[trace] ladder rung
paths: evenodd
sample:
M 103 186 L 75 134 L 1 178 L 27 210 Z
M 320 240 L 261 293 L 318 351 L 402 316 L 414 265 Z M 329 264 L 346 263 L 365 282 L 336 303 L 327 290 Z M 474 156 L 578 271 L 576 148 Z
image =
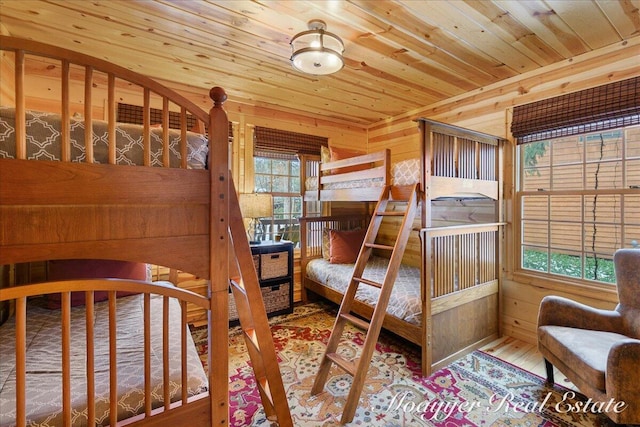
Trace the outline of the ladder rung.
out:
M 378 288 L 382 288 L 382 284 L 367 279 L 355 277 L 353 277 L 353 280 Z
M 350 322 L 359 328 L 365 331 L 368 331 L 370 324 L 369 322 L 353 315 L 349 314 L 340 314 L 340 317 Z
M 244 286 L 241 281 L 241 278 L 239 277 L 235 277 L 230 279 L 230 284 L 236 289 L 240 291 L 246 296 L 246 290 Z
M 244 330 L 243 331 L 245 336 L 248 340 L 254 347 L 256 351 L 260 352 L 260 348 L 254 328 L 248 328 Z
M 356 366 L 354 362 L 345 359 L 341 356 L 336 353 L 327 353 L 326 356 L 329 359 L 346 372 L 355 377 L 356 370 Z
M 376 215 L 381 216 L 405 216 L 405 212 L 391 211 L 385 211 L 383 212 L 376 212 Z
M 394 248 L 394 246 L 385 245 L 372 243 L 365 243 L 365 246 L 370 248 L 388 250 L 393 250 Z
M 260 378 L 256 378 L 256 382 L 261 391 L 262 391 L 267 398 L 272 407 L 274 407 L 273 398 L 270 390 L 269 383 L 265 376 Z

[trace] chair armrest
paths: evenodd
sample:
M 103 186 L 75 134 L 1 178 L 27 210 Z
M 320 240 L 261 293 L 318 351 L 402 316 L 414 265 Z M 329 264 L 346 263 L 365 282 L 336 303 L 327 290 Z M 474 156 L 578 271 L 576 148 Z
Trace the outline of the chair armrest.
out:
M 627 407 L 624 415 L 626 420 L 640 420 L 640 387 L 637 386 L 640 381 L 640 372 L 638 368 L 640 365 L 640 340 L 629 338 L 620 341 L 614 344 L 609 353 L 607 361 L 606 382 L 606 394 L 608 398 L 613 398 L 616 402 L 620 401 L 624 401 Z M 632 417 L 627 411 L 636 414 Z
M 623 329 L 622 317 L 618 311 L 597 309 L 581 303 L 563 297 L 555 296 L 545 296 L 541 302 L 538 317 L 538 327 L 547 325 L 571 327 L 576 328 L 603 331 L 616 332 L 620 333 Z

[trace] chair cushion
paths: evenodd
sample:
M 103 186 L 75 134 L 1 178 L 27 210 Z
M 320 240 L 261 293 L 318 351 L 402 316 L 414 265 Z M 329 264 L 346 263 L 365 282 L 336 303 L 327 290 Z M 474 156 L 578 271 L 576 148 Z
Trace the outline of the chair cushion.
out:
M 617 333 L 589 330 L 559 326 L 540 326 L 538 330 L 538 340 L 540 344 L 571 368 L 575 373 L 586 382 L 601 390 L 606 390 L 605 374 L 609 352 L 614 343 L 628 337 Z

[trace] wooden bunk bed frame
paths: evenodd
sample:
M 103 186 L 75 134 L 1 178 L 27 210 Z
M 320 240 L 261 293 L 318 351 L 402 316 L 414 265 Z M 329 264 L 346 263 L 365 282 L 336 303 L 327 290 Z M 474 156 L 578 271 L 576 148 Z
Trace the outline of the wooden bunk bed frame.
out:
M 209 280 L 209 298 L 174 287 L 130 280 L 80 280 L 23 285 L 0 289 L 0 301 L 11 301 L 16 318 L 16 421 L 18 426 L 25 426 L 26 379 L 25 360 L 27 298 L 35 295 L 62 293 L 62 406 L 64 425 L 71 425 L 69 362 L 69 342 L 74 332 L 69 326 L 70 292 L 86 292 L 88 320 L 93 315 L 93 291 L 108 291 L 114 319 L 116 291 L 144 292 L 145 312 L 150 293 L 178 299 L 182 308 L 182 351 L 185 352 L 186 303 L 194 304 L 208 311 L 209 349 L 228 348 L 229 260 L 228 214 L 229 210 L 229 129 L 227 116 L 221 105 L 227 98 L 222 88 L 214 88 L 209 92 L 214 104 L 208 113 L 187 99 L 157 82 L 129 70 L 90 56 L 36 42 L 1 36 L 3 78 L 2 102 L 11 102 L 16 110 L 16 159 L 0 159 L 0 266 L 56 259 L 104 259 L 151 263 L 185 271 Z M 126 421 L 135 425 L 228 426 L 228 356 L 226 351 L 208 353 L 208 392 L 189 399 L 184 393 L 179 402 L 169 403 L 169 385 L 165 378 L 163 407 L 152 410 L 147 392 L 144 413 Z M 59 103 L 63 126 L 61 161 L 27 160 L 25 113 L 29 99 L 25 93 L 27 63 L 26 57 L 57 71 L 59 79 L 52 88 L 61 93 Z M 169 107 L 177 106 L 180 110 L 182 141 L 186 140 L 186 113 L 195 116 L 201 129 L 208 128 L 208 169 L 186 170 L 186 143 L 181 143 L 182 163 L 180 168 L 149 167 L 149 110 L 154 99 L 159 100 L 163 113 L 164 167 L 169 165 L 168 147 Z M 144 100 L 144 166 L 115 165 L 115 140 L 117 89 L 140 89 Z M 83 97 L 87 160 L 83 163 L 69 161 L 69 121 L 72 109 L 73 73 L 84 72 Z M 105 116 L 109 127 L 109 164 L 92 163 L 92 97 L 98 89 L 106 92 Z M 87 368 L 89 425 L 93 425 L 93 360 L 87 357 Z M 115 337 L 110 343 L 111 389 L 117 389 L 118 379 L 115 369 Z M 93 329 L 87 319 L 87 355 L 92 355 Z M 118 425 L 116 402 L 111 401 L 109 425 Z M 148 331 L 162 325 L 150 325 L 146 316 L 145 339 L 140 345 L 148 347 Z M 16 72 L 13 81 L 5 71 L 11 68 Z M 148 349 L 145 353 L 145 365 L 149 359 Z M 115 319 L 109 326 L 115 331 Z M 145 375 L 146 390 L 150 379 Z
M 387 313 L 383 324 L 384 328 L 420 346 L 422 354 L 422 372 L 424 376 L 499 336 L 499 286 L 501 270 L 502 208 L 502 139 L 497 137 L 430 120 L 419 119 L 422 136 L 420 186 L 423 190 L 419 224 L 415 224 L 414 239 L 419 239 L 420 255 L 420 290 L 422 310 L 420 324 L 413 324 Z M 341 304 L 343 294 L 308 277 L 306 273 L 307 265 L 312 259 L 321 257 L 322 229 L 330 228 L 345 230 L 367 226 L 369 217 L 355 216 L 301 217 L 301 266 L 304 296 L 307 290 L 336 303 Z M 324 188 L 326 183 L 365 179 L 373 173 L 352 172 L 347 176 L 332 175 L 329 181 L 320 178 L 319 188 L 304 192 L 304 201 L 376 201 L 380 188 L 365 190 L 358 188 L 334 190 Z M 474 214 L 454 215 L 456 220 L 444 222 L 439 219 L 438 205 L 449 200 L 466 200 L 470 199 L 493 201 L 491 218 L 476 219 Z M 308 176 L 339 167 L 370 162 L 370 158 L 385 159 L 383 181 L 391 184 L 388 149 L 382 152 L 366 155 L 367 160 L 353 158 L 320 165 L 317 157 L 303 157 L 301 171 Z M 371 318 L 373 307 L 356 299 L 353 311 L 366 318 Z M 466 223 L 459 217 L 469 217 Z
M 326 163 L 320 163 L 320 156 L 308 155 L 301 155 L 301 176 L 306 178 L 315 177 L 318 183 L 316 189 L 303 192 L 303 201 L 338 201 L 342 200 L 363 201 L 377 201 L 385 184 L 389 184 L 391 163 L 389 149 L 381 151 Z M 334 189 L 330 188 L 330 184 L 348 183 L 355 180 L 380 180 L 379 186 L 374 187 L 358 188 L 358 192 L 348 188 L 340 188 Z M 347 170 L 360 167 L 364 168 L 354 172 L 344 172 L 328 173 L 333 170 Z

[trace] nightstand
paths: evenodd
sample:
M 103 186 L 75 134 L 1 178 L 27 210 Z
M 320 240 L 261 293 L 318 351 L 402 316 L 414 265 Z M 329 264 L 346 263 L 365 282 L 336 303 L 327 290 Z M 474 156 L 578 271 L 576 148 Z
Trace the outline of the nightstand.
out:
M 293 243 L 284 241 L 279 242 L 271 241 L 265 241 L 258 244 L 250 245 L 254 263 L 262 292 L 263 300 L 268 317 L 280 314 L 293 313 Z M 230 323 L 237 323 L 238 317 L 234 299 L 230 292 L 229 299 L 229 315 Z

